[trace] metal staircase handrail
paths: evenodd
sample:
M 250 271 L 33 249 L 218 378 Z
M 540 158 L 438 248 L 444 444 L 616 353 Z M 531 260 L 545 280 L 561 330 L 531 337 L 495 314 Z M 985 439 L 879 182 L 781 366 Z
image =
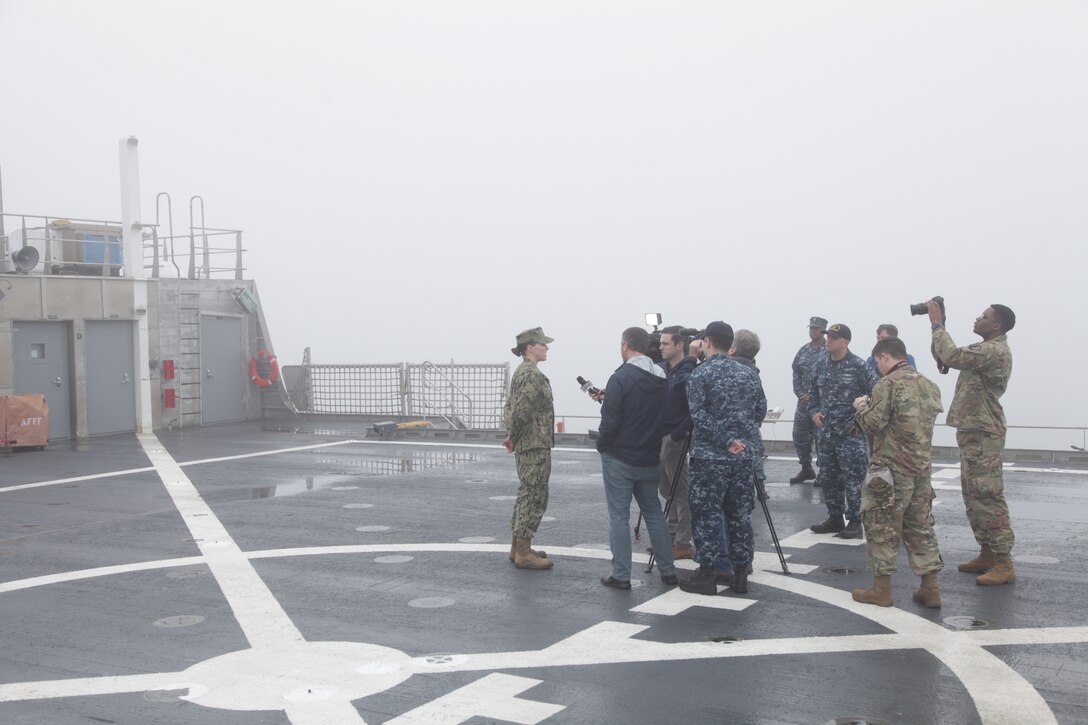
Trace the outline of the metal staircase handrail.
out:
M 454 397 L 451 393 L 449 400 L 450 414 L 456 416 L 452 418 L 441 411 L 437 413 L 455 429 L 460 427 L 469 428 L 473 427 L 474 421 L 474 406 L 472 398 L 435 364 L 427 360 L 420 364 L 422 389 L 421 404 L 424 409 L 438 410 L 429 404 L 426 393 L 431 388 L 426 373 L 432 371 L 447 383 L 449 389 L 460 395 L 468 403 L 467 417 L 464 410 L 457 408 L 454 402 Z

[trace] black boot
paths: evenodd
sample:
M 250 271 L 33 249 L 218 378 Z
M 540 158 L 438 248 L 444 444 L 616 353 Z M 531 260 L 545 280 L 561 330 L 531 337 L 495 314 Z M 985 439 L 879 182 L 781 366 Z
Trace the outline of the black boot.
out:
M 850 519 L 846 526 L 836 536 L 845 539 L 854 539 L 861 538 L 862 534 L 862 527 L 859 519 Z
M 843 517 L 840 515 L 836 516 L 830 516 L 822 522 L 812 526 L 810 526 L 810 530 L 815 533 L 820 534 L 836 532 L 841 532 L 844 528 Z
M 736 566 L 730 587 L 733 593 L 740 594 L 745 594 L 748 590 L 747 582 L 748 574 L 746 566 Z
M 800 484 L 810 480 L 813 480 L 817 478 L 817 474 L 810 465 L 802 465 L 801 471 L 789 480 L 790 484 Z
M 680 581 L 679 585 L 680 589 L 687 592 L 708 595 L 717 595 L 717 587 L 712 566 L 701 565 L 696 573 L 690 578 Z

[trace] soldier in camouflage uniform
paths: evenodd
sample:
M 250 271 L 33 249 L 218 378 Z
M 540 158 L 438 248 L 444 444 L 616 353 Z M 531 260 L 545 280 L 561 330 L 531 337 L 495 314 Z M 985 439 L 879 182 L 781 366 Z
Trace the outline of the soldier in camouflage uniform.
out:
M 1012 357 L 1005 334 L 1015 326 L 1015 313 L 1005 305 L 992 304 L 974 322 L 974 332 L 984 340 L 958 349 L 944 326 L 944 312 L 936 302 L 930 301 L 928 305 L 933 332 L 933 352 L 941 362 L 960 371 L 947 419 L 948 424 L 957 429 L 957 441 L 961 458 L 961 486 L 968 519 L 981 550 L 975 559 L 957 566 L 960 571 L 982 574 L 975 581 L 983 586 L 1004 584 L 1016 579 L 1011 554 L 1014 538 L 1003 488 L 1002 459 L 1007 428 L 1000 398 L 1006 390 L 1012 369 Z
M 843 324 L 834 324 L 827 329 L 828 357 L 818 363 L 809 395 L 809 414 L 818 430 L 818 457 L 823 483 L 822 489 L 829 518 L 809 528 L 816 533 L 839 532 L 839 537 L 851 539 L 861 537 L 861 487 L 868 465 L 868 443 L 865 435 L 855 422 L 853 402 L 858 396 L 869 395 L 878 378 L 862 359 L 847 349 L 852 336 L 849 327 Z M 844 526 L 843 516 L 845 512 L 849 522 Z
M 554 406 L 549 380 L 539 371 L 538 364 L 547 359 L 548 346 L 553 340 L 538 327 L 519 333 L 516 338 L 517 345 L 510 351 L 524 359 L 512 376 L 510 392 L 504 408 L 503 419 L 508 434 L 502 445 L 515 455 L 517 473 L 520 483 L 512 518 L 513 539 L 510 558 L 519 569 L 550 569 L 553 565 L 544 552 L 531 550 L 530 545 L 547 507 L 552 448 L 554 444 Z
M 815 431 L 809 412 L 809 396 L 817 363 L 827 357 L 824 335 L 827 327 L 827 320 L 821 317 L 811 317 L 809 324 L 810 342 L 799 349 L 793 361 L 793 389 L 798 400 L 793 422 L 793 442 L 802 470 L 790 480 L 790 484 L 798 484 L 818 478 L 812 466 L 812 453 Z
M 696 552 L 694 558 L 700 565 L 698 573 L 680 584 L 685 591 L 711 595 L 717 594 L 716 582 L 732 570 L 728 585 L 736 593 L 747 593 L 747 569 L 754 555 L 752 527 L 754 455 L 759 437 L 759 426 L 766 414 L 766 399 L 758 374 L 751 368 L 741 364 L 726 355 L 734 339 L 732 327 L 717 320 L 707 326 L 705 336 L 706 361 L 695 369 L 688 381 L 688 401 L 694 427 L 694 443 L 691 464 L 691 485 L 689 495 Z M 724 527 L 729 552 L 722 549 Z
M 905 543 L 912 571 L 922 578 L 921 587 L 913 593 L 914 600 L 934 608 L 941 607 L 937 574 L 943 567 L 933 523 L 931 507 L 934 496 L 931 481 L 933 426 L 942 408 L 939 388 L 909 365 L 905 344 L 897 338 L 891 337 L 879 341 L 873 349 L 872 357 L 882 378 L 873 388 L 871 397 L 859 396 L 854 402 L 857 422 L 874 440 L 867 481 L 861 493 L 861 512 L 868 544 L 868 567 L 875 577 L 872 589 L 854 589 L 851 595 L 855 601 L 886 606 L 892 606 L 891 576 L 896 570 L 896 560 L 901 541 Z

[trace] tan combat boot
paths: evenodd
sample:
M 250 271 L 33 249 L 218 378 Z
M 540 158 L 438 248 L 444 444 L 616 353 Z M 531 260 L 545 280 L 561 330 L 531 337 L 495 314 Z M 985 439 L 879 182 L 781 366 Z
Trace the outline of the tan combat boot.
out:
M 916 602 L 923 604 L 927 607 L 932 608 L 940 608 L 941 604 L 941 600 L 938 582 L 938 572 L 931 572 L 922 576 L 920 589 L 915 590 L 912 594 L 912 599 Z
M 994 553 L 994 562 L 990 569 L 982 575 L 976 578 L 976 583 L 980 585 L 989 586 L 1005 584 L 1015 580 L 1016 574 L 1010 554 L 1006 553 Z
M 982 545 L 980 552 L 975 559 L 958 565 L 958 570 L 962 572 L 981 573 L 986 572 L 994 563 L 994 554 L 987 545 Z
M 874 586 L 870 589 L 856 589 L 852 590 L 852 598 L 857 602 L 873 604 L 879 606 L 888 607 L 892 606 L 891 583 L 891 575 L 874 576 Z
M 509 559 L 512 563 L 515 561 L 516 547 L 516 535 L 512 535 L 512 542 L 509 555 Z M 533 554 L 539 558 L 546 558 L 546 552 L 539 550 L 534 550 L 530 549 Z
M 519 537 L 515 537 L 515 556 L 514 563 L 517 568 L 522 569 L 549 569 L 553 567 L 553 562 L 545 558 L 540 558 L 534 554 L 529 545 L 530 539 Z

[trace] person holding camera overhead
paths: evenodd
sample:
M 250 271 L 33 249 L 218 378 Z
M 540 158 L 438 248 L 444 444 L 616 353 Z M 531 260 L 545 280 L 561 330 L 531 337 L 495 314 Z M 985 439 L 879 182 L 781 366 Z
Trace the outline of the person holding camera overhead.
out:
M 1013 581 L 1016 575 L 1011 555 L 1014 538 L 1008 508 L 1003 489 L 1002 459 L 1007 429 L 1004 413 L 999 400 L 1006 390 L 1012 369 L 1012 357 L 1006 335 L 1015 325 L 1015 313 L 1006 305 L 992 304 L 975 320 L 973 330 L 983 341 L 957 348 L 946 328 L 943 302 L 935 298 L 925 303 L 931 324 L 934 356 L 943 364 L 960 371 L 947 419 L 948 425 L 957 429 L 956 436 L 961 458 L 961 484 L 966 513 L 981 551 L 975 559 L 958 565 L 959 571 L 982 574 L 975 579 L 979 585 L 1000 585 Z

